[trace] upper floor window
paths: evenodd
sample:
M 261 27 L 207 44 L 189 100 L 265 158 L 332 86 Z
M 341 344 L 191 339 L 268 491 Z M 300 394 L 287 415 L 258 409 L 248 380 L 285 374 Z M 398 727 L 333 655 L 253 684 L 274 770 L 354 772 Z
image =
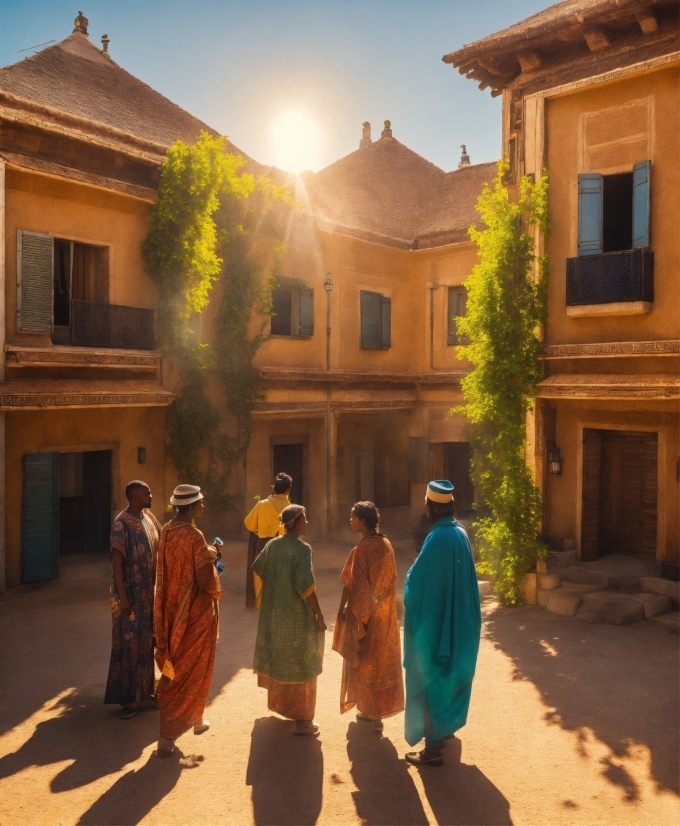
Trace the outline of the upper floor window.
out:
M 360 295 L 360 348 L 365 349 L 391 349 L 391 298 L 383 296 L 378 293 L 361 290 Z
M 271 335 L 309 337 L 313 336 L 313 290 L 305 287 L 276 288 L 272 294 L 272 306 Z
M 650 191 L 651 161 L 645 161 L 634 166 L 632 172 L 606 176 L 597 173 L 581 174 L 578 180 L 578 256 L 585 256 L 650 247 Z
M 454 345 L 461 344 L 463 340 L 459 335 L 457 331 L 457 319 L 466 315 L 467 293 L 466 288 L 462 286 L 448 287 L 448 310 L 447 317 L 448 321 L 447 330 L 447 345 Z

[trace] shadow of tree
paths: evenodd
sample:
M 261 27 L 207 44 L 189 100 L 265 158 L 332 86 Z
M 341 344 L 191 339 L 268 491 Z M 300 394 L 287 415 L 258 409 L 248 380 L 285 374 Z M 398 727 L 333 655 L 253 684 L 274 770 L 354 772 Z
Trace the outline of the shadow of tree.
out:
M 678 649 L 674 638 L 643 622 L 625 628 L 602 624 L 590 624 L 576 618 L 568 619 L 531 607 L 508 609 L 497 607 L 485 619 L 487 637 L 513 661 L 515 680 L 528 680 L 536 686 L 546 707 L 545 721 L 576 733 L 576 749 L 583 757 L 588 755 L 590 732 L 610 750 L 601 761 L 603 776 L 620 788 L 624 802 L 635 802 L 640 796 L 638 784 L 620 760 L 632 757 L 635 749 L 641 745 L 649 748 L 651 776 L 659 789 L 679 793 L 679 718 L 677 701 Z
M 295 723 L 272 717 L 256 719 L 251 738 L 251 746 L 245 783 L 252 787 L 253 818 L 257 825 L 275 824 L 282 826 L 300 826 L 304 824 L 315 824 L 321 810 L 323 778 L 323 759 L 320 740 L 312 737 L 296 737 L 293 733 Z
M 438 824 L 449 826 L 512 826 L 509 810 L 509 802 L 487 777 L 475 766 L 461 763 L 462 742 L 455 738 L 447 741 L 443 751 L 445 764 L 441 767 L 421 766 L 414 770 L 419 771 L 428 801 Z
M 141 821 L 172 789 L 178 781 L 182 771 L 199 765 L 203 758 L 192 756 L 188 758 L 177 748 L 171 757 L 160 759 L 154 752 L 140 769 L 129 771 L 115 782 L 78 820 L 78 825 L 105 826 L 133 826 Z
M 39 723 L 31 737 L 19 749 L 0 758 L 0 779 L 11 776 L 31 766 L 43 766 L 69 760 L 73 761 L 53 778 L 50 788 L 55 793 L 86 785 L 121 768 L 140 757 L 144 749 L 158 738 L 158 710 L 142 709 L 132 720 L 124 721 L 117 718 L 115 711 L 102 705 L 100 696 L 89 696 L 74 689 L 55 703 L 52 708 L 58 715 Z M 106 742 L 106 749 L 100 746 Z
M 347 739 L 347 753 L 352 765 L 350 772 L 357 791 L 352 792 L 357 814 L 363 824 L 370 826 L 381 824 L 388 826 L 412 826 L 427 825 L 428 821 L 406 763 L 398 754 L 392 742 L 374 731 L 371 724 L 352 722 L 348 726 Z

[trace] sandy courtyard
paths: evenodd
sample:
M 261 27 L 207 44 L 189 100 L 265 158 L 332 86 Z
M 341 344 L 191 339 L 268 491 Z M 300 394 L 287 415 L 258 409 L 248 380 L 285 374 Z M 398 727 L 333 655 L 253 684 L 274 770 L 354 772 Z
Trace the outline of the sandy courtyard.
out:
M 319 681 L 317 716 L 322 731 L 319 740 L 293 737 L 291 724 L 267 712 L 265 691 L 257 688 L 251 669 L 257 615 L 244 608 L 245 543 L 227 544 L 220 640 L 207 718 L 213 723 L 207 735 L 181 737 L 176 757 L 161 761 L 155 754 L 157 711 L 149 710 L 123 722 L 102 701 L 109 656 L 108 562 L 98 559 L 68 561 L 58 582 L 17 588 L 3 596 L 0 607 L 0 822 L 5 826 L 36 824 L 469 824 L 679 825 L 678 786 L 678 639 L 642 622 L 624 628 L 560 618 L 536 608 L 506 610 L 487 600 L 481 651 L 468 724 L 446 748 L 444 768 L 410 767 L 404 762 L 403 716 L 387 720 L 383 737 L 339 710 L 340 659 L 327 640 L 324 672 Z M 314 548 L 320 603 L 330 625 L 342 590 L 337 576 L 349 547 L 326 543 Z M 396 543 L 401 581 L 414 553 L 408 542 Z

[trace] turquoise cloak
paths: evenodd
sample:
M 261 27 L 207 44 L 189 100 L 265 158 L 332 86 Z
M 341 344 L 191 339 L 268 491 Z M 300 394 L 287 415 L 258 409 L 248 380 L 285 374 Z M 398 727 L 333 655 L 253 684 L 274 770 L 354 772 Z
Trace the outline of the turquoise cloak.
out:
M 426 712 L 430 713 L 432 731 L 427 732 L 428 739 L 441 739 L 461 728 L 466 722 L 479 646 L 481 623 L 479 591 L 471 547 L 465 529 L 452 517 L 446 517 L 435 523 L 424 543 L 421 551 L 406 577 L 404 595 L 404 659 L 406 692 L 405 739 L 411 745 L 415 745 L 425 737 Z

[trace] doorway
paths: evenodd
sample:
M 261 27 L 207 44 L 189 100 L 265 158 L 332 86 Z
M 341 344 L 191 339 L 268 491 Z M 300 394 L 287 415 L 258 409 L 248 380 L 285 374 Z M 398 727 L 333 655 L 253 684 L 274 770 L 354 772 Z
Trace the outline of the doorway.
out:
M 273 479 L 279 472 L 285 472 L 293 478 L 293 483 L 290 494 L 290 503 L 305 504 L 304 461 L 304 443 L 292 443 L 290 444 L 273 444 L 272 449 Z
M 472 449 L 470 444 L 466 442 L 450 442 L 444 444 L 444 477 L 450 481 L 454 487 L 455 514 L 457 518 L 465 518 L 473 513 L 475 498 L 474 486 L 471 477 L 471 471 Z
M 609 554 L 621 554 L 649 559 L 656 559 L 657 523 L 657 467 L 658 433 L 584 429 L 582 529 L 582 559 L 593 560 Z
M 107 553 L 109 549 L 109 539 L 111 527 L 111 450 L 59 454 L 59 556 L 87 553 Z

